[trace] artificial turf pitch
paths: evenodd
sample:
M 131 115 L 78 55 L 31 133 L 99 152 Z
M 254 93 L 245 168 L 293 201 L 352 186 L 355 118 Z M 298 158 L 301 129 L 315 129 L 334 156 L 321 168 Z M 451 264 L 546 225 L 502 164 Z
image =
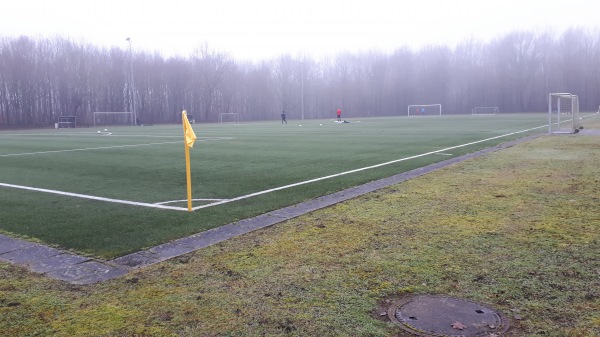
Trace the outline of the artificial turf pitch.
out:
M 134 251 L 263 213 L 380 178 L 385 177 L 534 133 L 545 132 L 546 114 L 505 114 L 492 116 L 466 116 L 358 118 L 342 124 L 329 120 L 304 120 L 283 125 L 274 121 L 231 124 L 193 124 L 198 140 L 191 152 L 192 196 L 198 199 L 229 199 L 329 176 L 334 177 L 189 212 L 85 199 L 77 197 L 4 187 L 0 187 L 0 230 L 8 235 L 33 239 L 52 245 L 103 258 L 114 258 Z M 139 127 L 112 127 L 0 131 L 0 183 L 150 204 L 165 203 L 177 207 L 185 208 L 186 188 L 182 129 L 180 125 L 159 125 Z M 337 176 L 338 174 L 397 160 L 411 157 L 389 165 Z M 205 205 L 213 201 L 196 200 L 194 206 Z

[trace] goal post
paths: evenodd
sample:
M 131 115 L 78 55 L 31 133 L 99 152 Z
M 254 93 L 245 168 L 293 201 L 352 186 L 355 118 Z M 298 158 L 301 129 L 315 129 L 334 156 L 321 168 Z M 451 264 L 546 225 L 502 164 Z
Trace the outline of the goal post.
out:
M 77 126 L 76 123 L 76 116 L 59 116 L 56 125 L 57 128 L 74 128 Z
M 570 93 L 550 93 L 548 101 L 548 134 L 561 134 L 569 133 L 567 134 L 577 133 L 580 128 L 579 105 L 578 96 Z
M 498 113 L 499 113 L 499 109 L 497 106 L 494 106 L 490 107 L 475 107 L 471 110 L 471 114 L 474 115 L 494 115 Z
M 408 105 L 408 111 L 407 115 L 410 116 L 425 116 L 438 115 L 442 115 L 442 105 L 440 104 L 429 104 L 425 105 Z
M 240 118 L 239 113 L 220 113 L 219 118 L 219 122 L 222 123 L 238 123 L 240 122 Z
M 99 125 L 135 125 L 135 123 L 132 112 L 93 112 L 94 126 Z

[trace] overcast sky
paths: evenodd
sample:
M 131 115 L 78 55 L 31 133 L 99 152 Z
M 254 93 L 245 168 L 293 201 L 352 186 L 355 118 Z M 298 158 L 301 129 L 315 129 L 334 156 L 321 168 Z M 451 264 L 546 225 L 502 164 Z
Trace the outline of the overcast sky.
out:
M 204 43 L 213 50 L 227 53 L 239 60 L 247 59 L 255 61 L 285 54 L 297 55 L 302 54 L 318 59 L 346 51 L 352 52 L 374 50 L 390 52 L 404 45 L 417 48 L 430 44 L 454 45 L 469 38 L 479 39 L 485 42 L 515 30 L 541 31 L 548 30 L 559 33 L 572 26 L 594 29 L 600 28 L 600 2 L 595 0 L 425 0 L 163 0 L 3 0 L 0 6 L 0 36 L 9 37 L 24 35 L 32 37 L 46 37 L 61 36 L 103 47 L 129 48 L 125 38 L 130 37 L 134 51 L 156 51 L 166 57 L 178 55 L 186 57 Z

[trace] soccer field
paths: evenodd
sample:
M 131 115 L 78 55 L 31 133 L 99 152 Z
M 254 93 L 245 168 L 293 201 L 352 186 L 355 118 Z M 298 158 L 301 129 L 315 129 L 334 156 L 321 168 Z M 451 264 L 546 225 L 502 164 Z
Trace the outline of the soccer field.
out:
M 0 230 L 9 235 L 40 240 L 45 243 L 104 258 L 110 258 L 253 216 L 370 181 L 389 176 L 535 133 L 546 132 L 547 114 L 501 114 L 503 115 L 372 118 L 356 119 L 342 125 L 330 120 L 308 120 L 281 125 L 278 121 L 231 124 L 193 124 L 198 139 L 191 151 L 192 190 L 194 212 L 187 212 L 184 149 L 181 125 L 164 125 L 137 127 L 107 127 L 89 128 L 0 131 Z

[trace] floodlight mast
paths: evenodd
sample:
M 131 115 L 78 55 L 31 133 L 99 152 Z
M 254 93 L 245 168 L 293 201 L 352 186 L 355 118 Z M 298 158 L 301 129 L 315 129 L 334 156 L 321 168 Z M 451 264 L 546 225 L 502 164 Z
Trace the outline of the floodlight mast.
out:
M 129 76 L 130 80 L 129 85 L 131 103 L 131 107 L 133 114 L 133 122 L 132 124 L 137 126 L 138 122 L 137 115 L 135 107 L 135 91 L 134 86 L 133 69 L 132 65 L 133 61 L 132 56 L 132 45 L 131 38 L 127 36 L 126 40 L 129 44 Z
M 304 59 L 301 64 L 301 119 L 303 122 L 304 118 Z

